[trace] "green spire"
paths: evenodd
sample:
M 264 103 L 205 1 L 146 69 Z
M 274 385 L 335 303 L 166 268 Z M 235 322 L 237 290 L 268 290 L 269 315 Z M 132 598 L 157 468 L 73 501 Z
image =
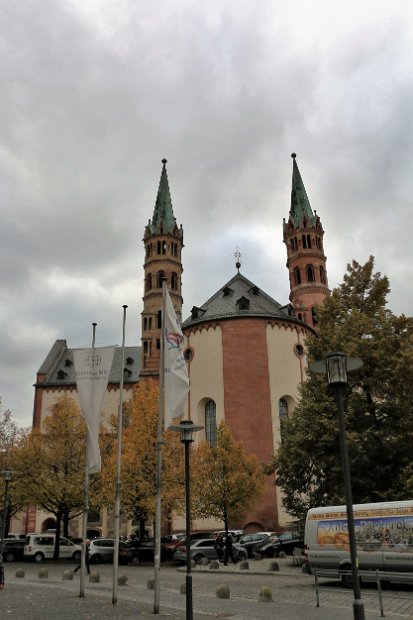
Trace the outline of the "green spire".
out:
M 290 218 L 298 228 L 302 226 L 303 220 L 305 217 L 309 223 L 314 226 L 316 223 L 317 219 L 312 210 L 296 161 L 296 154 L 292 152 L 293 163 L 292 184 L 291 197 Z
M 163 165 L 156 200 L 152 221 L 149 226 L 152 233 L 163 233 L 165 234 L 173 232 L 176 226 L 176 222 L 174 217 L 166 167 L 167 160 L 163 158 L 162 163 Z

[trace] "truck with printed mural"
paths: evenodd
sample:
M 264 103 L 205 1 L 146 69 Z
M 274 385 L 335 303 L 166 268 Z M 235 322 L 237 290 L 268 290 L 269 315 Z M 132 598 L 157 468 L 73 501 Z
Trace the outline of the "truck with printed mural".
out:
M 413 573 L 413 501 L 405 501 L 385 502 L 353 505 L 354 514 L 355 534 L 359 569 L 375 571 Z M 332 569 L 337 571 L 344 584 L 351 587 L 352 579 L 350 573 L 351 565 L 346 506 L 329 506 L 310 509 L 307 514 L 305 529 L 305 543 L 304 550 L 307 568 L 313 572 L 316 569 Z

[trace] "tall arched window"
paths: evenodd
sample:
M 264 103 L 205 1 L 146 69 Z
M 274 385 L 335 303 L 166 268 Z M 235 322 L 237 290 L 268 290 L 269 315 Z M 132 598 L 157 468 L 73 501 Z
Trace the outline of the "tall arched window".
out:
M 174 271 L 171 275 L 171 287 L 174 291 L 175 290 L 178 288 L 178 277 L 176 273 Z
M 279 401 L 279 412 L 280 426 L 280 430 L 281 442 L 283 439 L 283 432 L 285 424 L 285 422 L 288 417 L 288 406 L 287 401 L 283 398 L 282 397 Z
M 320 265 L 320 279 L 321 283 L 325 284 L 326 282 L 325 270 L 322 265 L 321 267 Z
M 205 408 L 205 425 L 206 439 L 210 447 L 216 447 L 216 405 L 215 401 L 211 400 L 206 403 Z
M 163 271 L 159 271 L 157 274 L 157 286 L 158 288 L 162 288 L 163 284 L 162 285 L 164 278 L 165 280 L 165 272 Z
M 294 281 L 295 285 L 297 285 L 301 284 L 301 277 L 300 270 L 297 266 L 294 270 Z
M 314 270 L 313 265 L 310 264 L 306 266 L 307 280 L 307 282 L 313 282 L 315 281 Z
M 146 277 L 146 290 L 148 291 L 152 289 L 152 277 L 151 273 L 148 273 Z

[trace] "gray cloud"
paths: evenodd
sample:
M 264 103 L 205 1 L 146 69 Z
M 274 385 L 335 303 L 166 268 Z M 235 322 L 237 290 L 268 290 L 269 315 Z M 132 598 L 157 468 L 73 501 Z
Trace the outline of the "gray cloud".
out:
M 127 343 L 139 343 L 143 269 L 142 232 L 153 211 L 162 158 L 166 156 L 175 215 L 185 234 L 183 291 L 185 317 L 193 305 L 200 305 L 234 274 L 234 248 L 241 249 L 243 273 L 283 304 L 289 295 L 281 221 L 288 216 L 291 176 L 290 152 L 296 151 L 307 192 L 324 225 L 330 286 L 340 282 L 348 262 L 376 255 L 376 268 L 391 277 L 390 307 L 397 313 L 412 314 L 413 294 L 407 287 L 412 253 L 409 226 L 412 168 L 412 11 L 405 2 L 376 1 L 339 3 L 298 1 L 293 4 L 246 0 L 201 3 L 167 0 L 159 7 L 148 1 L 55 0 L 8 2 L 0 0 L 0 168 L 2 239 L 0 247 L 0 336 L 2 344 L 0 397 L 4 408 L 11 408 L 18 420 L 27 424 L 31 419 L 35 373 L 56 338 L 67 338 L 70 347 L 90 344 L 92 321 L 98 321 L 97 343 L 108 344 L 121 341 L 121 305 L 128 304 Z

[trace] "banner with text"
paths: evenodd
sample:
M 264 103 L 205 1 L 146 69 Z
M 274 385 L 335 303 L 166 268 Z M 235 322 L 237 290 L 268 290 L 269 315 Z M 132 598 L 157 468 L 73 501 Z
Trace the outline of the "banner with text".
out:
M 95 473 L 101 471 L 101 461 L 99 445 L 99 433 L 101 412 L 114 356 L 115 346 L 73 350 L 73 356 L 79 402 L 87 423 L 88 433 L 88 473 Z

